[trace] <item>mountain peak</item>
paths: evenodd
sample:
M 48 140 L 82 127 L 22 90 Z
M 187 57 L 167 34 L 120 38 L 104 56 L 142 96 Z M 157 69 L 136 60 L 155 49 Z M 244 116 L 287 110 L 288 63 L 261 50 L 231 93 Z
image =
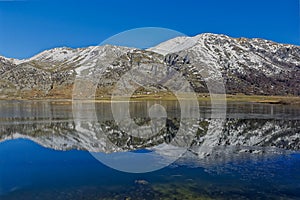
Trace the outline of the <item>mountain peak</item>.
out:
M 60 47 L 44 51 L 28 59 L 21 60 L 11 59 L 0 56 L 0 85 L 2 85 L 2 94 L 10 96 L 28 95 L 45 96 L 51 94 L 52 96 L 69 94 L 64 98 L 70 98 L 75 77 L 79 75 L 101 73 L 105 78 L 101 79 L 102 90 L 110 93 L 116 80 L 127 71 L 136 65 L 138 66 L 142 63 L 149 66 L 162 65 L 173 68 L 178 71 L 181 71 L 194 88 L 195 92 L 207 92 L 201 74 L 203 70 L 213 77 L 217 70 L 223 74 L 224 81 L 226 85 L 227 93 L 237 93 L 267 95 L 300 95 L 299 87 L 300 83 L 300 47 L 291 45 L 281 44 L 266 40 L 260 39 L 234 38 L 225 35 L 208 33 L 204 33 L 191 37 L 184 36 L 171 39 L 160 44 L 145 51 L 132 48 L 109 45 L 99 46 L 93 46 L 74 49 L 66 47 Z M 39 92 L 35 94 L 33 90 Z

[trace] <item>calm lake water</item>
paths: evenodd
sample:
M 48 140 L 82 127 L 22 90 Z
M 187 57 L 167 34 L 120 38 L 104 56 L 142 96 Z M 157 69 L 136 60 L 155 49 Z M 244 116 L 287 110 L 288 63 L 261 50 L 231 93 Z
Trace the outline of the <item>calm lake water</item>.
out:
M 44 199 L 121 199 L 239 199 L 300 199 L 300 106 L 290 105 L 278 105 L 251 103 L 228 103 L 225 119 L 212 118 L 211 113 L 219 110 L 212 110 L 208 103 L 200 103 L 200 118 L 195 125 L 194 120 L 184 119 L 181 115 L 181 108 L 177 101 L 162 101 L 134 102 L 130 104 L 130 115 L 134 122 L 141 126 L 149 125 L 150 118 L 148 112 L 149 106 L 156 104 L 162 105 L 168 115 L 162 129 L 148 129 L 143 132 L 150 131 L 151 138 L 140 138 L 130 135 L 115 122 L 110 103 L 84 103 L 79 115 L 75 113 L 71 102 L 29 101 L 0 101 L 0 199 Z M 152 158 L 160 164 L 174 158 L 174 151 L 185 148 L 188 150 L 168 166 L 146 173 L 127 173 L 122 171 L 137 169 L 139 163 L 129 162 L 133 155 L 139 157 L 146 167 L 153 167 Z M 181 120 L 185 120 L 187 135 L 192 127 L 196 128 L 195 136 L 183 145 L 183 140 L 176 138 L 176 134 L 182 124 Z M 173 144 L 171 140 L 177 140 L 176 149 L 166 149 L 166 144 Z M 110 159 L 114 159 L 113 168 L 109 167 L 110 163 Z M 113 105 L 121 108 L 123 103 Z M 220 133 L 216 130 L 221 126 Z M 123 169 L 119 171 L 112 168 Z

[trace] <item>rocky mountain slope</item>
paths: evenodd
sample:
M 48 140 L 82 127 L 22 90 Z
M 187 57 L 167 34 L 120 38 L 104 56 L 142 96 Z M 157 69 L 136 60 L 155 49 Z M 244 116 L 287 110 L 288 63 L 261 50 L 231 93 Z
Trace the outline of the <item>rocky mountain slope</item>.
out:
M 155 47 L 146 50 L 142 50 L 108 45 L 74 49 L 64 47 L 47 50 L 28 59 L 19 60 L 0 57 L 0 98 L 71 98 L 75 79 L 81 76 L 93 76 L 101 73 L 101 79 L 97 87 L 97 97 L 110 95 L 116 82 L 129 70 L 140 66 L 149 67 L 155 71 L 157 65 L 173 69 L 179 72 L 188 80 L 195 91 L 199 93 L 208 92 L 206 82 L 209 79 L 213 81 L 217 73 L 221 74 L 228 94 L 242 93 L 247 94 L 280 95 L 300 95 L 300 47 L 292 45 L 282 44 L 260 39 L 232 38 L 224 35 L 210 34 L 201 34 L 194 37 L 178 37 L 162 43 Z M 153 90 L 160 90 L 160 87 Z

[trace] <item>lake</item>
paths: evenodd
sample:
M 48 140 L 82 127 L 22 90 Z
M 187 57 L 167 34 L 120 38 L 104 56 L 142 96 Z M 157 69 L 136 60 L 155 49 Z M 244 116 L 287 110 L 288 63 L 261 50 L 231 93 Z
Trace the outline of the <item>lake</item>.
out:
M 300 106 L 294 105 L 267 104 L 238 102 L 229 102 L 224 115 L 222 108 L 214 108 L 207 102 L 201 102 L 199 107 L 200 115 L 196 120 L 193 116 L 194 108 L 174 101 L 155 101 L 131 102 L 129 108 L 130 119 L 120 116 L 115 116 L 111 109 L 123 111 L 124 102 L 113 103 L 107 102 L 81 102 L 75 105 L 70 101 L 9 101 L 1 100 L 0 108 L 0 200 L 23 199 L 96 199 L 196 199 L 300 199 Z M 185 108 L 192 117 L 182 115 Z M 152 105 L 153 111 L 148 111 Z

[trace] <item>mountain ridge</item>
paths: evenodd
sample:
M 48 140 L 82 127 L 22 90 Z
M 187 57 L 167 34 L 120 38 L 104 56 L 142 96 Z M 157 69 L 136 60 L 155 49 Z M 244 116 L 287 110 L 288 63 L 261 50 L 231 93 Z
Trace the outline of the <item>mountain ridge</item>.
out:
M 205 71 L 212 76 L 218 71 L 222 74 L 226 88 L 226 93 L 231 94 L 241 93 L 251 95 L 290 95 L 299 96 L 300 92 L 298 88 L 300 73 L 300 47 L 295 45 L 281 44 L 268 40 L 261 39 L 233 38 L 220 34 L 203 33 L 192 37 L 178 37 L 165 41 L 154 47 L 144 50 L 133 48 L 109 45 L 72 49 L 67 47 L 62 47 L 46 50 L 28 59 L 19 60 L 0 56 L 0 82 L 1 98 L 18 98 L 47 98 L 51 97 L 66 98 L 71 98 L 75 78 L 82 73 L 87 74 L 102 73 L 106 80 L 100 81 L 100 96 L 104 96 L 105 92 L 109 94 L 120 76 L 140 63 L 147 65 L 153 65 L 157 64 L 172 68 L 183 74 L 197 93 L 207 93 L 208 91 L 205 85 L 205 81 L 200 72 Z
M 237 40 L 261 40 L 267 42 L 289 46 L 293 46 L 300 47 L 300 45 L 293 44 L 289 43 L 283 43 L 271 40 L 272 39 L 267 39 L 256 37 L 251 38 L 245 37 L 235 37 L 229 36 L 225 34 L 219 34 L 215 33 L 205 32 L 206 33 L 202 33 L 192 36 L 181 36 L 170 39 L 171 40 L 175 39 L 176 38 L 190 38 L 197 37 L 203 35 L 209 35 L 224 36 Z M 59 46 L 47 49 L 45 49 L 37 53 L 30 57 L 21 59 L 16 58 L 12 57 L 7 57 L 3 55 L 0 55 L 0 58 L 8 59 L 8 60 L 23 61 L 28 60 L 38 55 L 48 51 L 50 50 L 59 49 L 69 49 L 73 50 L 80 49 L 93 48 L 98 46 L 96 45 L 87 45 L 89 46 L 79 47 L 73 47 L 75 48 L 68 46 Z M 153 48 L 159 45 L 168 41 L 170 40 L 167 40 L 153 47 L 147 48 L 149 49 Z M 105 44 L 111 46 L 115 46 L 117 45 L 113 45 Z M 104 45 L 99 45 L 102 46 L 106 46 Z M 138 47 L 137 49 L 139 49 Z

